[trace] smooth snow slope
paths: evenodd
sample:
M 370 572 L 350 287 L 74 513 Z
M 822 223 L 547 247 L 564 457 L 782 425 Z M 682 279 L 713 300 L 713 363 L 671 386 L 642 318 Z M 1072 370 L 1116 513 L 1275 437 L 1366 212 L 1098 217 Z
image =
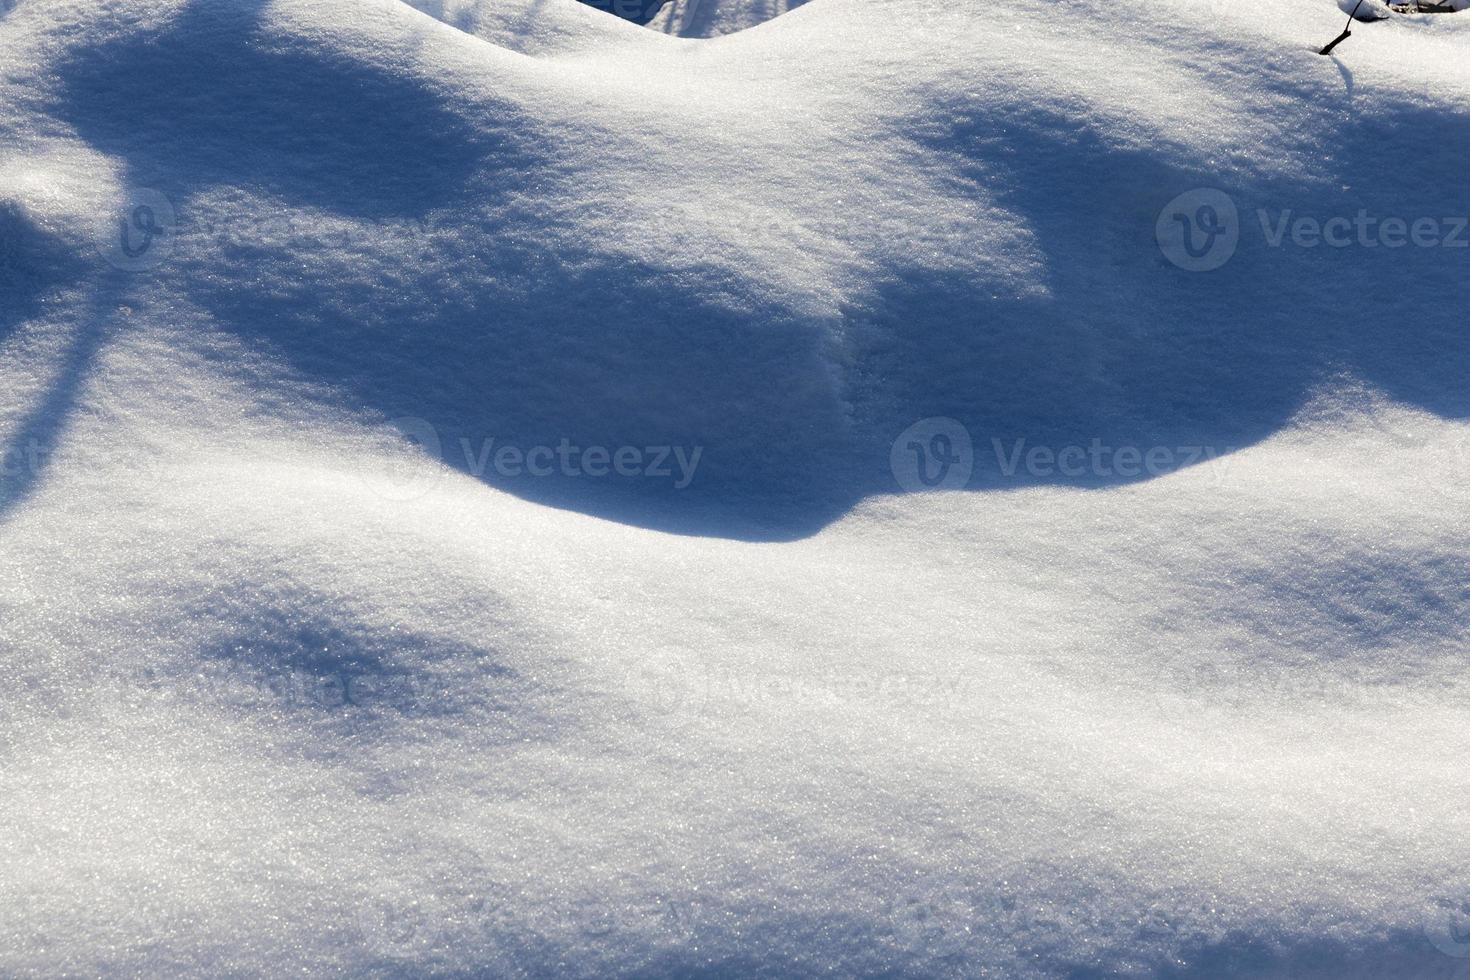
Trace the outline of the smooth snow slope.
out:
M 1470 470 L 1466 249 L 1269 243 L 1278 217 L 1430 219 L 1443 235 L 1470 207 L 1470 18 L 1429 16 L 1360 26 L 1332 60 L 1311 53 L 1343 25 L 1331 0 L 1282 0 L 1270 13 L 1195 0 L 817 1 L 748 31 L 706 42 L 670 38 L 565 1 L 19 0 L 0 22 L 0 953 L 3 975 L 1146 976 L 1452 977 L 1470 971 L 1467 649 Z M 699 450 L 693 477 L 501 473 L 487 459 L 563 442 L 581 447 Z M 889 459 L 901 432 L 933 416 L 964 426 L 976 448 L 964 490 L 904 495 Z M 1233 258 L 1207 272 L 1170 237 L 1174 214 L 1200 216 L 1224 192 L 1241 216 Z M 991 441 L 1051 451 L 1106 444 L 1108 463 L 1074 476 L 1038 463 L 1008 474 Z M 1168 451 L 1168 472 L 1118 474 L 1122 449 Z

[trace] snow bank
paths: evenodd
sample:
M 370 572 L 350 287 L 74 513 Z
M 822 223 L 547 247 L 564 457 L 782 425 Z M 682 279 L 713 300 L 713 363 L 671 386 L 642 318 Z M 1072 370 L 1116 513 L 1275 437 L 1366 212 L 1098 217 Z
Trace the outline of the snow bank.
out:
M 672 39 L 565 0 L 21 0 L 0 21 L 0 635 L 0 972 L 11 974 L 719 975 L 1454 976 L 1467 950 L 1465 557 L 1470 547 L 1470 368 L 1461 173 L 1470 153 L 1470 19 L 1422 16 L 1360 26 L 1332 59 L 1314 54 L 1343 24 L 1333 3 L 1287 0 L 1271 9 L 1170 0 L 957 4 L 932 0 L 823 0 L 714 42 Z

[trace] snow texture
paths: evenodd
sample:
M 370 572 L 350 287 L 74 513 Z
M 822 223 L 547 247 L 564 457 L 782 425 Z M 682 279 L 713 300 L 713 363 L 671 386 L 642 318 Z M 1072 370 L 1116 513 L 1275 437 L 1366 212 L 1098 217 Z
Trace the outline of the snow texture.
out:
M 569 0 L 5 0 L 0 26 L 0 974 L 8 976 L 543 976 L 1470 977 L 1470 652 L 1470 248 L 1470 15 L 1407 16 L 1359 26 L 1331 58 L 1315 54 L 1344 24 L 1330 0 L 1246 4 L 1181 0 L 815 0 L 802 6 L 706 0 L 709 19 L 650 30 Z

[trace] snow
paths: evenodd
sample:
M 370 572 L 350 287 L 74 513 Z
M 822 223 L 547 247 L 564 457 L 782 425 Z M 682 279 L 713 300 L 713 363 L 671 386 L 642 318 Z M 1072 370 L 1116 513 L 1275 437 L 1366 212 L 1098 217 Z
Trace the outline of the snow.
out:
M 1470 14 L 1362 23 L 1330 59 L 1315 54 L 1344 24 L 1329 0 L 1252 5 L 1149 0 L 959 4 L 937 0 L 815 0 L 799 7 L 707 0 L 710 20 L 640 27 L 569 0 L 19 0 L 0 20 L 0 974 L 11 975 L 744 975 L 1453 977 L 1470 956 L 1467 650 L 1470 457 L 1464 161 L 1470 158 Z

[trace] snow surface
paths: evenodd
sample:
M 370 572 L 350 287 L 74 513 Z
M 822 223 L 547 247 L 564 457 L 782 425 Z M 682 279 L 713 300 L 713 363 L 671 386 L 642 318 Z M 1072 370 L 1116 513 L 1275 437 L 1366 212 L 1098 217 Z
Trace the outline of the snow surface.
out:
M 1442 243 L 1470 208 L 1470 16 L 1404 17 L 1359 26 L 1332 59 L 1314 54 L 1344 22 L 1331 0 L 1246 4 L 1172 0 L 821 0 L 714 41 L 676 39 L 562 0 L 8 0 L 0 37 L 0 975 L 1146 976 L 1445 977 L 1470 975 L 1470 690 L 1465 626 L 1470 612 L 1470 251 L 1375 232 L 1339 248 L 1274 228 L 1298 218 L 1428 221 Z M 906 450 L 972 442 L 969 479 L 948 492 L 907 493 Z M 1226 221 L 1221 197 L 1238 212 L 1234 253 L 1185 251 L 1179 224 Z M 602 478 L 564 442 L 638 457 Z M 492 462 L 504 447 L 541 453 L 549 477 Z M 1071 472 L 1045 463 L 1071 446 L 1102 461 Z M 687 465 L 649 474 L 657 447 L 679 447 Z M 1044 455 L 1006 472 L 1021 439 Z M 722 3 L 743 26 L 767 5 Z M 1164 452 L 1149 473 L 1125 455 Z

